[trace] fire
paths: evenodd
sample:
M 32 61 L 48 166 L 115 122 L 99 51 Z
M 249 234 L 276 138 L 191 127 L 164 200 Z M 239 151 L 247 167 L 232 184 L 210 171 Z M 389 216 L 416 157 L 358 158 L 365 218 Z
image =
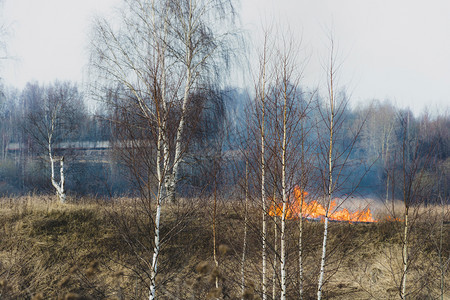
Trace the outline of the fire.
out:
M 404 220 L 400 218 L 396 217 L 393 217 L 389 215 L 385 216 L 382 220 L 386 222 L 403 222 Z
M 286 204 L 286 219 L 297 219 L 300 215 L 300 210 L 302 213 L 302 217 L 309 219 L 321 219 L 325 216 L 326 212 L 325 208 L 320 203 L 315 200 L 311 201 L 308 204 L 304 199 L 309 194 L 296 186 L 294 189 L 294 198 L 287 203 Z M 362 222 L 377 222 L 372 216 L 370 208 L 360 211 L 351 212 L 345 208 L 340 210 L 335 211 L 336 203 L 333 199 L 330 205 L 329 211 L 333 213 L 328 218 L 333 221 Z M 282 215 L 283 204 L 273 201 L 273 202 L 269 210 L 269 216 L 277 216 L 281 217 Z

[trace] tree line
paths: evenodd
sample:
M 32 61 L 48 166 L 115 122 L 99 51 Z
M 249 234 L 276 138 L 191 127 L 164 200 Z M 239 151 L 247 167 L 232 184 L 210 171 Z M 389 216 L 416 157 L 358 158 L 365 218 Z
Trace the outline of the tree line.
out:
M 51 101 L 57 101 L 64 105 L 58 117 L 59 121 L 52 142 L 58 150 L 58 145 L 64 142 L 87 142 L 116 141 L 125 138 L 113 120 L 119 113 L 117 106 L 113 109 L 103 104 L 97 106 L 92 110 L 86 96 L 82 93 L 76 83 L 57 81 L 46 86 L 37 82 L 28 83 L 21 91 L 11 87 L 4 87 L 1 106 L 1 163 L 2 195 L 51 191 L 49 179 L 50 165 L 45 163 L 48 155 L 48 119 L 56 105 Z M 417 139 L 419 155 L 426 158 L 431 147 L 435 156 L 433 163 L 427 166 L 427 179 L 445 182 L 444 178 L 438 179 L 435 173 L 437 169 L 444 170 L 448 167 L 449 148 L 448 141 L 449 116 L 445 114 L 435 115 L 425 112 L 416 117 L 410 110 L 397 108 L 388 100 L 383 101 L 375 100 L 369 104 L 353 108 L 347 107 L 345 112 L 347 125 L 345 135 L 349 137 L 363 116 L 368 116 L 350 157 L 356 161 L 372 161 L 373 165 L 364 177 L 357 192 L 366 195 L 375 195 L 387 200 L 392 192 L 389 186 L 392 175 L 389 170 L 395 163 L 396 153 L 401 145 L 401 134 L 399 130 L 404 119 L 408 119 L 410 139 Z M 246 115 L 251 104 L 246 91 L 230 88 L 213 93 L 197 95 L 193 105 L 188 125 L 193 131 L 190 138 L 189 151 L 183 169 L 192 174 L 212 170 L 212 157 L 217 154 L 207 153 L 206 149 L 230 154 L 241 148 L 245 128 L 250 120 Z M 105 184 L 100 179 L 110 168 L 121 167 L 111 145 L 108 158 L 111 162 L 101 167 L 95 165 L 95 159 L 78 166 L 96 173 L 100 185 Z M 68 167 L 69 180 L 67 181 L 69 192 L 81 194 L 94 194 L 97 188 L 91 184 L 90 189 L 80 191 L 75 189 L 83 179 L 90 182 L 81 171 L 71 167 L 69 162 Z M 198 189 L 204 184 L 199 176 L 192 177 L 184 176 L 180 179 L 185 183 L 179 191 Z M 296 92 L 304 98 L 321 97 L 313 91 L 304 91 L 298 86 Z M 309 118 L 304 122 L 313 123 L 311 116 L 319 114 L 311 105 L 308 109 Z M 65 149 L 67 160 L 77 160 L 77 154 Z M 131 192 L 131 188 L 121 187 L 118 191 L 125 194 Z M 230 166 L 236 169 L 243 169 L 245 163 L 240 155 L 240 167 Z M 195 120 L 202 113 L 204 114 L 202 120 Z M 119 95 L 112 93 L 108 94 L 113 98 Z M 301 152 L 298 143 L 295 150 Z M 55 95 L 57 88 L 62 93 Z M 365 172 L 362 167 L 358 172 Z M 109 193 L 105 188 L 105 196 Z

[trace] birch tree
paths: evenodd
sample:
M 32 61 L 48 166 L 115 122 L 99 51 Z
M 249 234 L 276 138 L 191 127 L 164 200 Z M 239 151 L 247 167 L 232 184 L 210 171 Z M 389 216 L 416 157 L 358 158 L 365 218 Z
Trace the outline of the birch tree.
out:
M 320 265 L 320 270 L 318 284 L 317 299 L 320 300 L 322 297 L 322 293 L 325 269 L 326 251 L 328 235 L 328 226 L 331 204 L 333 197 L 333 160 L 334 154 L 333 152 L 335 128 L 336 103 L 334 85 L 334 81 L 336 72 L 334 46 L 333 42 L 332 40 L 330 62 L 327 76 L 328 76 L 327 80 L 328 94 L 327 118 L 322 117 L 323 121 L 328 121 L 326 125 L 328 130 L 329 143 L 327 148 L 324 143 L 324 149 L 328 150 L 326 156 L 326 166 L 328 166 L 327 174 L 323 181 L 324 185 L 325 211 L 322 250 Z
M 112 83 L 120 85 L 134 97 L 129 101 L 134 101 L 144 118 L 158 121 L 163 163 L 167 170 L 164 177 L 164 187 L 168 198 L 174 202 L 179 170 L 187 147 L 186 119 L 189 114 L 193 95 L 206 89 L 219 86 L 229 66 L 234 48 L 236 44 L 234 23 L 235 13 L 233 3 L 228 0 L 205 1 L 201 0 L 187 0 L 183 1 L 165 0 L 156 1 L 146 0 L 124 0 L 124 7 L 120 16 L 121 28 L 117 28 L 106 19 L 97 19 L 93 27 L 91 70 L 96 79 L 95 91 Z
M 409 221 L 410 208 L 412 200 L 412 196 L 413 188 L 412 190 L 413 179 L 411 175 L 415 176 L 415 172 L 409 174 L 408 170 L 410 167 L 410 162 L 409 158 L 410 152 L 410 141 L 409 137 L 410 123 L 410 115 L 408 113 L 406 118 L 402 118 L 401 122 L 402 138 L 402 142 L 401 159 L 402 163 L 403 185 L 402 192 L 403 196 L 404 210 L 403 216 L 404 220 L 402 246 L 402 267 L 403 265 L 400 294 L 401 299 L 406 299 L 406 289 L 408 270 L 408 246 L 409 246 L 408 242 L 410 234 L 410 226 Z
M 265 149 L 266 139 L 265 132 L 267 91 L 268 80 L 266 70 L 268 66 L 268 34 L 266 31 L 264 38 L 264 42 L 262 54 L 260 57 L 259 68 L 259 74 L 257 83 L 255 87 L 256 95 L 256 102 L 257 112 L 259 109 L 259 119 L 260 139 L 261 143 L 260 148 L 260 157 L 261 161 L 260 165 L 261 179 L 261 192 L 262 214 L 262 292 L 263 300 L 267 299 L 267 253 L 266 249 L 267 235 L 267 212 L 265 179 L 266 175 L 266 168 Z
M 280 269 L 280 285 L 281 299 L 286 299 L 288 283 L 287 264 L 287 246 L 289 238 L 286 223 L 288 218 L 299 217 L 293 215 L 291 204 L 293 200 L 293 194 L 294 188 L 298 183 L 301 157 L 298 153 L 302 140 L 300 132 L 300 120 L 305 116 L 302 110 L 302 103 L 304 95 L 300 87 L 300 82 L 302 75 L 303 67 L 299 58 L 300 44 L 288 35 L 281 34 L 276 40 L 271 65 L 272 78 L 268 95 L 267 116 L 267 149 L 270 162 L 266 167 L 273 186 L 273 200 L 272 209 L 275 204 L 277 211 L 281 203 L 280 213 L 269 212 L 276 218 L 280 218 L 279 228 L 276 219 L 274 221 L 275 226 L 274 256 L 274 267 L 278 258 Z M 280 248 L 277 247 L 277 236 L 279 232 Z M 273 287 L 272 295 L 276 295 L 276 288 Z M 281 202 L 276 201 L 278 195 Z
M 413 295 L 413 289 L 408 289 L 408 276 L 413 266 L 413 262 L 417 259 L 417 255 L 421 249 L 420 245 L 416 245 L 412 244 L 412 239 L 416 223 L 420 216 L 420 205 L 424 204 L 427 197 L 430 197 L 429 190 L 429 184 L 426 179 L 426 170 L 427 166 L 432 165 L 432 160 L 436 145 L 429 145 L 423 157 L 420 153 L 420 144 L 417 132 L 417 129 L 412 120 L 413 116 L 409 110 L 399 112 L 398 116 L 399 124 L 396 132 L 401 144 L 398 150 L 398 161 L 397 176 L 392 176 L 392 186 L 399 186 L 403 206 L 401 239 L 402 241 L 402 267 L 399 288 L 399 295 L 401 299 L 407 299 Z
M 276 91 L 273 96 L 280 98 L 282 121 L 281 132 L 280 136 L 281 140 L 280 146 L 281 154 L 280 160 L 281 166 L 281 185 L 282 207 L 280 245 L 280 263 L 281 285 L 281 295 L 280 299 L 286 299 L 287 288 L 286 259 L 286 245 L 287 241 L 286 226 L 287 206 L 289 201 L 289 197 L 292 192 L 292 174 L 290 179 L 287 168 L 291 169 L 295 168 L 295 162 L 288 159 L 290 152 L 288 148 L 295 149 L 298 147 L 291 147 L 295 140 L 294 136 L 299 123 L 299 117 L 297 108 L 299 97 L 299 86 L 300 74 L 297 63 L 297 52 L 298 46 L 291 41 L 283 41 L 282 45 L 284 49 L 278 50 L 277 59 Z
M 242 248 L 241 269 L 241 291 L 242 295 L 241 299 L 244 300 L 245 288 L 245 266 L 247 246 L 248 214 L 249 191 L 249 171 L 248 160 L 246 157 L 245 170 L 245 174 L 244 191 L 245 195 L 244 204 L 244 225 L 243 244 Z
M 317 294 L 317 299 L 322 299 L 322 295 L 325 279 L 329 219 L 331 215 L 342 203 L 338 206 L 334 206 L 333 200 L 335 193 L 341 189 L 343 182 L 347 181 L 352 172 L 345 172 L 345 169 L 351 168 L 352 164 L 350 160 L 350 156 L 355 146 L 364 125 L 367 119 L 367 115 L 362 117 L 358 124 L 349 131 L 345 127 L 350 125 L 345 122 L 346 112 L 349 100 L 345 94 L 336 92 L 337 80 L 337 76 L 341 66 L 337 61 L 337 49 L 332 35 L 330 41 L 329 55 L 325 67 L 327 78 L 327 97 L 325 103 L 318 102 L 317 139 L 317 154 L 316 163 L 321 179 L 322 201 L 325 212 L 324 221 L 321 259 L 318 279 Z M 352 193 L 356 190 L 362 180 L 370 168 L 370 162 L 369 166 L 365 168 L 365 172 L 358 178 L 352 180 L 356 182 L 349 191 L 346 191 L 346 196 L 342 202 L 348 199 Z M 344 136 L 346 132 L 351 132 L 351 137 L 346 139 Z
M 55 145 L 68 141 L 76 130 L 79 119 L 84 110 L 84 106 L 81 94 L 78 91 L 77 86 L 69 82 L 56 82 L 51 85 L 42 87 L 37 84 L 28 84 L 24 91 L 23 97 L 31 97 L 27 114 L 27 130 L 33 138 L 41 153 L 46 153 L 50 166 L 50 181 L 61 203 L 66 203 L 65 177 L 64 164 L 64 155 L 55 156 Z M 59 178 L 55 173 L 55 163 L 59 161 Z
M 150 291 L 149 299 L 156 299 L 156 281 L 160 243 L 161 207 L 167 199 L 175 201 L 176 185 L 181 164 L 189 144 L 188 117 L 192 109 L 199 109 L 191 104 L 196 93 L 219 86 L 229 65 L 234 44 L 234 23 L 235 13 L 232 0 L 185 0 L 181 1 L 169 0 L 125 0 L 120 19 L 120 27 L 105 19 L 95 20 L 92 42 L 91 70 L 96 79 L 95 91 L 100 95 L 103 88 L 108 88 L 111 84 L 120 86 L 122 91 L 119 110 L 126 112 L 124 116 L 140 118 L 142 122 L 134 125 L 143 126 L 147 133 L 138 135 L 144 140 L 151 143 L 153 151 L 144 154 L 153 158 L 145 171 L 153 180 L 153 186 L 142 179 L 149 178 L 136 173 L 138 181 L 142 183 L 139 189 L 148 202 L 155 202 L 154 223 L 154 248 L 151 266 Z M 139 163 L 132 159 L 128 159 L 129 164 Z M 133 142 L 132 147 L 141 145 Z
M 267 299 L 267 272 L 268 246 L 271 248 L 274 256 L 272 276 L 272 297 L 276 297 L 277 284 L 280 284 L 281 298 L 285 299 L 287 295 L 287 245 L 288 235 L 286 229 L 287 214 L 292 215 L 287 211 L 295 184 L 299 164 L 300 156 L 296 155 L 300 144 L 300 136 L 298 132 L 300 120 L 305 115 L 299 111 L 302 94 L 299 84 L 302 72 L 302 66 L 299 62 L 299 45 L 291 38 L 282 37 L 274 38 L 266 31 L 259 61 L 258 75 L 255 85 L 255 113 L 259 143 L 258 152 L 259 162 L 257 171 L 260 176 L 261 191 L 262 231 L 262 297 Z M 276 218 L 280 218 L 280 223 L 274 220 L 274 233 L 275 239 L 272 246 L 267 239 L 267 222 L 269 213 Z M 269 206 L 267 202 L 267 188 L 272 184 L 272 208 L 281 204 L 280 215 L 269 212 Z M 278 270 L 274 267 L 279 265 L 280 282 L 276 282 Z M 278 233 L 280 244 L 278 248 Z
M 300 199 L 299 207 L 298 230 L 299 228 L 298 249 L 298 254 L 299 262 L 298 268 L 299 272 L 298 276 L 299 284 L 299 299 L 302 300 L 304 295 L 304 268 L 303 245 L 303 234 L 304 230 L 303 215 L 304 213 L 303 208 L 305 201 L 306 191 L 309 186 L 309 180 L 311 176 L 308 174 L 308 170 L 313 169 L 313 163 L 311 154 L 313 147 L 313 143 L 308 142 L 308 138 L 311 133 L 312 127 L 306 122 L 311 109 L 312 100 L 316 92 L 312 92 L 308 101 L 302 101 L 301 103 L 299 115 L 300 121 L 300 175 L 299 189 L 294 191 L 294 195 L 296 199 Z

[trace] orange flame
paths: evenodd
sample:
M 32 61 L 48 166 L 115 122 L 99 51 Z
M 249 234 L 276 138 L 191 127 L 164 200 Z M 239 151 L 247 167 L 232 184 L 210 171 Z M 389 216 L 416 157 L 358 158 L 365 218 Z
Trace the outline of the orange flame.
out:
M 314 200 L 307 203 L 304 198 L 309 194 L 296 186 L 294 189 L 294 199 L 290 200 L 286 204 L 286 219 L 297 219 L 300 215 L 300 211 L 303 218 L 312 219 L 322 219 L 325 217 L 326 211 L 324 207 L 318 202 Z M 329 211 L 333 213 L 328 218 L 333 221 L 362 222 L 377 222 L 372 216 L 370 208 L 360 211 L 351 212 L 345 208 L 340 210 L 333 211 L 337 204 L 334 200 L 330 204 Z M 283 203 L 276 203 L 274 200 L 269 210 L 269 216 L 275 216 L 282 217 L 283 207 Z
M 391 215 L 388 215 L 383 218 L 382 219 L 383 221 L 388 222 L 403 222 L 404 220 L 400 218 L 389 216 Z

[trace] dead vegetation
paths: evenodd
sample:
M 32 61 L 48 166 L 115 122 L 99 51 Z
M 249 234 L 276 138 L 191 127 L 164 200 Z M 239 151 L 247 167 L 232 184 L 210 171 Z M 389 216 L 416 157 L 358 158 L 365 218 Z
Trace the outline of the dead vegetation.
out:
M 5 198 L 0 200 L 0 299 L 143 299 L 148 297 L 149 278 L 143 262 L 151 247 L 151 231 L 144 230 L 152 227 L 151 220 L 134 221 L 133 199 L 121 199 L 115 202 L 101 203 L 88 199 L 62 205 L 54 197 L 31 196 L 18 198 Z M 217 215 L 218 232 L 217 237 L 219 267 L 215 266 L 212 257 L 212 232 L 206 206 L 200 203 L 187 213 L 187 207 L 167 207 L 165 224 L 162 230 L 168 232 L 176 228 L 165 242 L 161 251 L 161 271 L 158 283 L 161 288 L 158 296 L 163 299 L 259 299 L 261 290 L 260 281 L 260 233 L 258 214 L 250 208 L 249 229 L 246 262 L 246 288 L 243 296 L 240 287 L 240 260 L 242 253 L 243 215 L 233 202 L 222 204 Z M 323 295 L 327 299 L 398 299 L 402 257 L 401 252 L 401 222 L 387 220 L 370 224 L 330 223 L 330 254 L 326 268 L 328 273 Z M 422 208 L 420 217 L 414 225 L 411 237 L 410 299 L 437 299 L 440 294 L 440 263 L 439 256 L 448 259 L 450 254 L 450 220 L 447 213 L 444 222 L 439 222 L 439 212 L 434 208 Z M 321 222 L 306 222 L 304 236 L 304 275 L 304 290 L 306 299 L 314 298 L 319 270 L 321 235 Z M 289 221 L 287 225 L 290 236 L 287 245 L 287 271 L 288 299 L 297 297 L 296 246 L 296 221 Z M 129 227 L 127 232 L 115 222 L 119 217 Z M 449 277 L 445 272 L 445 285 L 450 285 Z M 268 241 L 273 240 L 273 232 L 269 232 Z M 216 277 L 220 283 L 218 289 L 215 285 Z M 445 224 L 441 235 L 440 224 Z M 272 278 L 270 266 L 268 277 Z M 131 245 L 140 241 L 141 245 Z M 444 297 L 449 297 L 448 291 Z

